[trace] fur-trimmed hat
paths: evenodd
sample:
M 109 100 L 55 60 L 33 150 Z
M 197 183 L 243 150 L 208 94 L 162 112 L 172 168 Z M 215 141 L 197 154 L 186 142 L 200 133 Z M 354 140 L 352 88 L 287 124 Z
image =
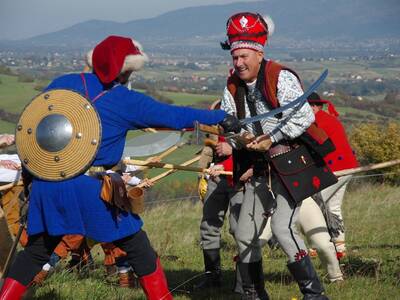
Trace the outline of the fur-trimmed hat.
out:
M 337 112 L 333 103 L 328 100 L 322 99 L 320 97 L 316 92 L 313 92 L 307 99 L 310 105 L 320 105 L 322 106 L 327 103 L 329 115 L 330 114 L 334 116 L 337 117 L 339 116 L 339 113 Z
M 250 49 L 262 52 L 269 36 L 272 35 L 274 28 L 274 24 L 272 20 L 268 15 L 264 17 L 257 13 L 245 12 L 241 13 L 238 13 L 232 16 L 228 19 L 226 27 L 228 40 L 221 44 L 221 47 L 225 50 L 229 50 L 233 51 L 241 48 Z
M 148 56 L 144 53 L 141 45 L 133 39 L 119 36 L 110 36 L 101 42 L 92 50 L 87 53 L 86 58 L 88 66 L 92 68 L 94 72 L 99 78 L 102 83 L 106 84 L 110 83 L 116 79 L 118 75 L 126 71 L 137 71 L 141 69 L 146 61 L 148 61 Z

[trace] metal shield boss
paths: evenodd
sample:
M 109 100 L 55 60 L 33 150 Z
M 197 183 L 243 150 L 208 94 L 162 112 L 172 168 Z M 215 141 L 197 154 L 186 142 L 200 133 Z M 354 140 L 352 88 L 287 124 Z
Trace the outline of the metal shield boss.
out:
M 35 176 L 42 179 L 52 181 L 61 181 L 75 176 L 87 170 L 90 166 L 99 148 L 101 137 L 101 123 L 96 110 L 85 97 L 74 91 L 62 89 L 54 89 L 36 96 L 25 108 L 20 117 L 16 130 L 16 143 L 18 154 L 23 165 Z

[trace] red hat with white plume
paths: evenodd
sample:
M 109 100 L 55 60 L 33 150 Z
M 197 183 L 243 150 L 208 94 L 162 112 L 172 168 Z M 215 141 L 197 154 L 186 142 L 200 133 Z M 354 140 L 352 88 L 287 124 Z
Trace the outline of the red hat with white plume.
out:
M 257 51 L 263 51 L 265 45 L 269 36 L 272 35 L 275 26 L 272 20 L 269 16 L 261 16 L 260 14 L 248 12 L 241 12 L 243 13 L 238 13 L 232 16 L 228 19 L 226 27 L 228 40 L 220 44 L 224 50 L 229 50 L 233 51 L 240 48 L 251 49 Z

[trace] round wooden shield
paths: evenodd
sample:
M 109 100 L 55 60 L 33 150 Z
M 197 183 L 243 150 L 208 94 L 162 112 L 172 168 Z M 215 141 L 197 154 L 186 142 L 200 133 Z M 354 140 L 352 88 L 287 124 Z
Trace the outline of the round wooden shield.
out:
M 25 108 L 20 117 L 16 130 L 16 143 L 18 154 L 23 165 L 35 176 L 42 179 L 52 181 L 61 181 L 75 176 L 87 170 L 94 159 L 99 147 L 101 138 L 101 123 L 96 110 L 86 98 L 74 91 L 62 89 L 55 89 L 43 93 L 35 97 Z

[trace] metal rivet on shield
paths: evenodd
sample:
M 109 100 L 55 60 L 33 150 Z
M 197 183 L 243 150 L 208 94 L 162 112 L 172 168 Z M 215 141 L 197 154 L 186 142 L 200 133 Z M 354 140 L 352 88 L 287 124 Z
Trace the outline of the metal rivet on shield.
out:
M 60 174 L 61 177 L 65 177 L 66 175 L 67 174 L 63 171 L 61 171 Z
M 78 139 L 82 138 L 82 133 L 80 132 L 79 131 L 76 135 L 77 140 Z
M 28 134 L 31 134 L 32 133 L 32 129 L 30 127 L 27 131 Z
M 55 156 L 54 159 L 55 162 L 59 162 L 60 160 L 59 156 Z
M 28 159 L 24 159 L 24 163 L 27 164 L 28 164 L 29 160 Z
M 50 95 L 49 94 L 45 94 L 44 97 L 45 101 L 46 100 L 50 98 Z
M 17 128 L 18 131 L 21 131 L 23 127 L 21 126 L 23 125 L 18 125 Z
M 95 139 L 94 138 L 91 142 L 92 145 L 96 145 L 97 144 L 97 140 Z
M 84 108 L 88 110 L 89 109 L 92 107 L 88 104 L 86 104 L 85 103 Z
M 49 105 L 48 108 L 49 111 L 52 111 L 54 107 L 53 105 Z

